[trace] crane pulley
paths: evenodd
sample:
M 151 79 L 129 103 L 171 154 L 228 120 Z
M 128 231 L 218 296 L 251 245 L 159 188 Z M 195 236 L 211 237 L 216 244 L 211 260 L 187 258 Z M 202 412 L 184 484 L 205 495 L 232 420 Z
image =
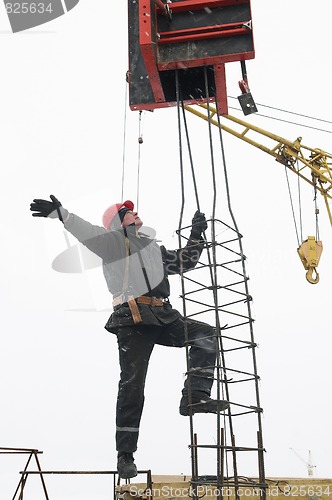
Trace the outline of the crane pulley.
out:
M 302 263 L 304 267 L 307 271 L 306 278 L 309 283 L 315 284 L 319 282 L 319 274 L 316 269 L 319 263 L 323 247 L 322 242 L 316 240 L 314 236 L 308 236 L 308 239 L 303 242 L 297 250 Z
M 323 196 L 330 223 L 332 226 L 332 212 L 330 204 L 332 197 L 332 155 L 320 149 L 304 146 L 301 142 L 303 138 L 299 137 L 294 141 L 290 141 L 236 117 L 229 115 L 223 115 L 223 119 L 227 120 L 240 127 L 239 130 L 220 122 L 218 118 L 217 110 L 212 104 L 200 104 L 195 107 L 187 105 L 185 109 L 190 112 L 240 139 L 273 156 L 277 161 L 293 172 L 302 179 L 313 186 L 315 190 Z M 319 279 L 319 275 L 316 270 L 322 251 L 322 241 L 316 240 L 314 236 L 310 236 L 298 247 L 298 253 L 302 263 L 307 271 L 306 275 L 307 281 L 313 284 L 318 283 Z M 257 133 L 260 138 L 267 138 L 275 142 L 273 146 L 267 146 L 249 136 L 250 132 Z

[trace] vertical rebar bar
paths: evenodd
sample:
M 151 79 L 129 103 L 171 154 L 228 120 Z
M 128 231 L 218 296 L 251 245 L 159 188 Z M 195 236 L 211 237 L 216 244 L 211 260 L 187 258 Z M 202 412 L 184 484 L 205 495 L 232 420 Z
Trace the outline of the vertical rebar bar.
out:
M 261 416 L 257 368 L 251 306 L 251 297 L 249 292 L 242 241 L 232 209 L 223 141 L 219 128 L 221 150 L 228 209 L 234 228 L 216 219 L 216 207 L 218 190 L 209 104 L 207 67 L 204 72 L 207 99 L 208 123 L 208 133 L 210 146 L 211 172 L 213 186 L 212 215 L 209 221 L 211 228 L 211 242 L 204 235 L 207 264 L 200 263 L 202 267 L 206 267 L 210 275 L 210 281 L 208 285 L 192 280 L 198 286 L 198 290 L 186 292 L 185 281 L 189 279 L 181 273 L 181 280 L 184 317 L 187 313 L 187 300 L 191 300 L 187 295 L 208 289 L 212 292 L 211 305 L 193 299 L 193 303 L 205 305 L 205 311 L 214 312 L 215 330 L 218 346 L 218 353 L 215 366 L 215 383 L 218 400 L 225 399 L 232 402 L 224 419 L 224 429 L 220 424 L 221 414 L 217 412 L 216 445 L 198 445 L 197 433 L 194 432 L 194 417 L 190 414 L 190 426 L 192 469 L 192 483 L 194 487 L 194 497 L 197 497 L 197 484 L 204 484 L 204 476 L 199 476 L 198 448 L 211 448 L 216 450 L 216 475 L 214 481 L 218 488 L 218 500 L 222 498 L 224 484 L 234 487 L 235 500 L 240 500 L 241 473 L 239 474 L 238 454 L 245 449 L 258 452 L 258 472 L 260 484 L 265 484 Z M 235 418 L 248 413 L 256 413 L 260 444 L 258 448 L 237 446 L 235 439 Z M 250 381 L 254 384 L 250 397 L 255 397 L 255 403 L 244 405 L 236 401 L 231 401 L 232 384 Z M 239 349 L 246 349 L 250 356 L 243 362 L 252 364 L 253 372 L 234 370 L 227 365 L 229 351 L 235 351 Z M 178 111 L 182 203 L 178 234 L 181 243 L 181 227 L 185 197 L 185 186 L 183 170 L 180 115 L 179 117 L 180 92 L 178 76 L 176 76 Z M 229 337 L 224 333 L 225 328 L 243 327 L 245 325 L 249 332 L 249 340 L 242 339 L 236 335 L 232 340 L 236 342 L 242 342 L 246 347 L 229 348 Z M 220 244 L 217 240 L 217 223 L 236 234 Z M 191 151 L 189 148 L 189 156 L 197 207 L 199 207 L 198 185 L 196 181 Z M 238 320 L 222 327 L 220 317 L 228 313 L 230 318 L 238 316 Z M 233 304 L 238 307 L 240 303 L 245 310 L 241 315 L 237 310 L 233 312 L 226 309 Z M 228 376 L 229 370 L 243 375 L 242 380 L 234 380 Z M 219 249 L 230 253 L 224 262 L 220 261 Z M 228 272 L 233 271 L 237 277 L 227 284 Z M 234 271 L 229 269 L 230 263 L 234 263 L 240 268 Z M 234 302 L 228 295 L 238 294 Z M 236 289 L 237 284 L 243 286 L 245 291 Z M 189 144 L 189 133 L 185 122 L 187 140 Z M 257 482 L 251 481 L 252 488 L 257 486 Z M 229 244 L 237 245 L 235 251 Z M 228 451 L 233 459 L 228 461 Z M 192 376 L 188 367 L 187 376 Z M 187 367 L 189 366 L 187 349 Z M 227 445 L 228 438 L 231 446 Z

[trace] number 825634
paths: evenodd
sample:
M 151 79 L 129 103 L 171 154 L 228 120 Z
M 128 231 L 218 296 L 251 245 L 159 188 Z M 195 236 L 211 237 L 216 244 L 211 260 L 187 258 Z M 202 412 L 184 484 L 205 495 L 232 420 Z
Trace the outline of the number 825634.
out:
M 51 2 L 47 4 L 42 2 L 36 3 L 21 2 L 21 3 L 16 2 L 14 3 L 6 3 L 6 9 L 8 14 L 35 14 L 52 13 L 53 11 Z

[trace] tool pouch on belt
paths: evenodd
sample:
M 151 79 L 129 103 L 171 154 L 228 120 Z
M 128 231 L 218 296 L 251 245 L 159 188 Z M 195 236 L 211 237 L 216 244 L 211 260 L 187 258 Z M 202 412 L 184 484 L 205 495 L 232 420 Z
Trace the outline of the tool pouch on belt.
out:
M 142 323 L 142 319 L 138 307 L 137 303 L 133 296 L 129 296 L 127 300 L 132 316 L 132 317 L 134 324 L 137 324 Z

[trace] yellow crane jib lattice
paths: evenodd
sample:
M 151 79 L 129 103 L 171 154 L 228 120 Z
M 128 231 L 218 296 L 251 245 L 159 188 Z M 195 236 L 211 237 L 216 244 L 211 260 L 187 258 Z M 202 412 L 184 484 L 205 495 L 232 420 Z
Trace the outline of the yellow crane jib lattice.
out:
M 185 106 L 186 110 L 255 147 L 272 156 L 280 163 L 310 184 L 323 196 L 329 219 L 332 227 L 332 210 L 330 204 L 332 197 L 332 155 L 317 148 L 312 148 L 302 145 L 300 136 L 293 142 L 231 115 L 224 115 L 218 119 L 217 109 L 213 105 L 204 103 L 197 106 Z M 316 269 L 321 255 L 323 246 L 321 241 L 316 241 L 314 237 L 309 236 L 307 240 L 303 242 L 297 250 L 305 269 L 307 270 L 306 277 L 307 281 L 314 284 L 319 282 L 319 275 Z M 274 145 L 267 146 L 261 142 L 265 138 L 273 141 Z M 224 123 L 225 119 L 235 126 L 229 126 Z M 254 134 L 258 136 L 257 140 L 250 136 Z
M 238 138 L 273 156 L 279 162 L 295 173 L 301 178 L 316 188 L 323 195 L 330 223 L 332 226 L 332 210 L 330 204 L 330 200 L 332 200 L 332 155 L 320 149 L 307 147 L 301 144 L 302 137 L 297 138 L 294 142 L 288 140 L 231 115 L 223 115 L 221 120 L 227 120 L 239 126 L 239 130 L 226 125 L 217 119 L 217 110 L 212 104 L 202 104 L 198 106 L 185 106 L 186 110 L 205 120 Z M 275 142 L 274 147 L 267 146 L 249 136 L 250 133 L 256 133 L 260 139 L 267 138 Z

